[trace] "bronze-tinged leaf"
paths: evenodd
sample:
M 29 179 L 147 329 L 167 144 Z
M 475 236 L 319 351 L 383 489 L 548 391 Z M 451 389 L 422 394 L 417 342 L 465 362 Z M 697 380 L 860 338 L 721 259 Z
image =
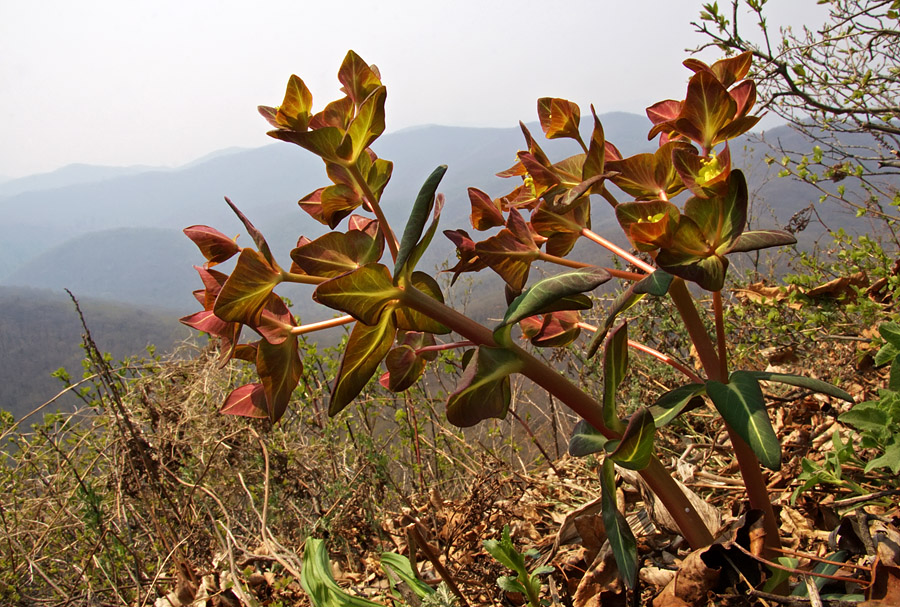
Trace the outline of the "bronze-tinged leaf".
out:
M 727 143 L 719 154 L 712 153 L 706 157 L 701 157 L 693 147 L 681 147 L 673 150 L 673 165 L 684 183 L 693 195 L 703 198 L 707 198 L 723 192 L 723 186 L 730 176 L 731 168 L 730 148 Z
M 322 191 L 320 197 L 321 210 L 323 219 L 332 230 L 346 217 L 362 204 L 362 197 L 354 188 L 341 184 L 337 184 L 326 187 Z
M 550 189 L 559 184 L 560 180 L 556 173 L 551 169 L 552 165 L 546 165 L 541 163 L 532 153 L 525 151 L 520 151 L 517 156 L 527 172 L 527 177 L 530 177 L 530 181 L 534 196 L 539 197 Z
M 184 229 L 183 233 L 196 244 L 206 259 L 208 267 L 224 262 L 240 251 L 240 247 L 231 239 L 216 229 L 203 225 L 195 225 Z
M 726 189 L 718 195 L 706 199 L 695 197 L 688 200 L 684 207 L 684 215 L 696 222 L 706 240 L 718 254 L 725 254 L 745 228 L 749 198 L 746 181 L 741 170 L 733 170 L 729 176 Z
M 273 267 L 277 269 L 277 265 L 266 241 L 262 234 L 237 207 L 228 197 L 225 197 L 225 201 L 243 224 L 260 252 L 268 263 Z
M 244 248 L 241 253 L 232 274 L 225 283 L 215 302 L 214 310 L 217 317 L 225 321 L 253 325 L 257 324 L 262 310 L 274 288 L 282 281 L 281 272 L 273 268 L 258 251 Z
M 396 334 L 396 328 L 392 314 L 383 314 L 378 324 L 370 326 L 360 322 L 355 324 L 348 341 L 332 391 L 329 407 L 329 415 L 334 416 L 355 399 L 375 373 L 378 367 L 391 348 Z
M 351 272 L 338 276 L 320 284 L 314 292 L 313 299 L 319 303 L 346 313 L 368 325 L 378 324 L 386 307 L 395 302 L 402 291 L 393 285 L 389 269 L 380 263 L 370 263 Z
M 227 322 L 222 320 L 217 317 L 212 310 L 205 310 L 181 318 L 180 322 L 196 330 L 218 337 L 222 337 L 230 340 L 235 337 L 235 333 L 239 326 L 239 323 Z
M 376 69 L 368 64 L 357 54 L 352 50 L 347 53 L 338 73 L 338 79 L 343 86 L 341 90 L 351 98 L 358 108 L 368 96 L 382 85 Z
M 617 464 L 632 470 L 641 470 L 647 467 L 653 455 L 653 449 L 654 435 L 656 428 L 653 417 L 647 407 L 640 407 L 631 417 L 628 424 L 614 450 L 607 456 Z
M 505 219 L 499 206 L 485 192 L 473 187 L 469 187 L 468 193 L 472 209 L 470 219 L 474 229 L 481 231 L 505 225 Z
M 254 418 L 267 418 L 268 414 L 266 409 L 267 405 L 265 394 L 262 384 L 254 383 L 242 386 L 232 391 L 227 398 L 220 409 L 220 413 L 225 414 Z
M 730 248 L 729 253 L 738 252 L 746 252 L 779 246 L 783 246 L 796 244 L 797 240 L 791 233 L 785 231 L 775 230 L 755 230 L 753 231 L 745 231 L 736 239 L 732 247 Z
M 648 140 L 651 140 L 662 132 L 664 136 L 664 143 L 677 138 L 675 131 L 675 122 L 683 108 L 683 101 L 678 101 L 669 99 L 659 102 L 647 108 L 646 113 L 648 117 L 654 125 L 648 133 Z
M 344 131 L 337 127 L 331 126 L 326 126 L 312 131 L 302 132 L 283 130 L 270 131 L 268 135 L 276 139 L 296 144 L 318 156 L 327 162 L 339 163 L 350 157 L 351 151 L 351 141 L 344 137 Z
M 590 142 L 588 152 L 585 159 L 582 171 L 582 180 L 587 180 L 592 177 L 605 173 L 605 161 L 607 157 L 607 153 L 605 135 L 602 125 L 592 105 L 591 110 L 593 121 L 593 128 Z
M 398 328 L 407 331 L 421 332 L 441 335 L 450 333 L 450 329 L 420 312 L 404 306 L 395 307 L 396 321 Z M 444 300 L 439 284 L 430 276 L 423 272 L 415 271 L 411 276 L 411 282 L 412 286 L 442 304 Z
M 329 225 L 323 213 L 321 201 L 322 194 L 325 188 L 321 187 L 299 200 L 298 205 L 314 219 L 319 222 L 325 225 Z
M 275 116 L 275 121 L 278 127 L 303 132 L 307 130 L 312 102 L 312 94 L 301 79 L 293 74 L 289 80 L 283 101 L 277 110 Z
M 666 201 L 660 200 L 622 203 L 615 208 L 616 217 L 625 233 L 637 249 L 643 251 L 651 251 L 661 247 L 668 247 L 677 228 L 681 214 L 676 206 Z
M 204 285 L 204 295 L 202 300 L 198 299 L 203 306 L 205 310 L 212 310 L 222 287 L 228 279 L 228 275 L 214 270 L 197 266 L 193 266 L 198 272 Z
M 393 392 L 403 392 L 413 385 L 423 375 L 426 365 L 425 359 L 416 355 L 415 349 L 407 345 L 402 345 L 391 350 L 385 358 L 385 365 L 388 371 L 381 379 L 382 385 Z
M 517 291 L 521 291 L 527 281 L 531 263 L 539 257 L 540 252 L 518 212 L 513 209 L 510 213 L 507 226 L 496 235 L 474 245 L 478 258 L 494 270 L 512 288 Z
M 372 91 L 361 104 L 357 113 L 348 126 L 346 136 L 350 138 L 352 154 L 346 160 L 355 161 L 385 130 L 385 110 L 386 90 L 385 86 L 379 86 Z
M 511 397 L 510 374 L 520 371 L 522 363 L 513 353 L 505 349 L 480 346 L 469 361 L 454 393 L 450 395 L 447 405 L 447 417 L 449 422 L 458 427 L 471 427 L 488 418 L 503 418 L 507 413 Z
M 580 141 L 581 137 L 579 132 L 580 118 L 580 109 L 578 105 L 565 99 L 555 98 L 539 98 L 537 104 L 538 114 L 541 126 L 547 139 L 564 138 L 570 138 Z
M 558 214 L 550 211 L 543 205 L 534 212 L 531 219 L 531 225 L 538 234 L 547 238 L 546 251 L 552 255 L 563 257 L 571 251 L 580 236 L 584 228 L 590 228 L 590 200 L 586 197 L 581 199 L 564 214 Z
M 719 136 L 719 131 L 735 117 L 737 105 L 726 89 L 712 73 L 705 71 L 699 71 L 689 81 L 687 94 L 682 111 L 675 123 L 676 130 L 697 143 L 708 153 L 717 142 L 724 140 Z
M 558 311 L 543 316 L 543 320 L 537 332 L 529 338 L 531 343 L 538 347 L 565 347 L 577 339 L 581 331 L 579 326 L 580 316 L 577 311 Z
M 346 131 L 354 115 L 355 107 L 350 97 L 346 96 L 342 98 L 327 104 L 325 108 L 310 119 L 309 128 L 316 130 L 326 127 L 334 127 L 338 129 L 342 132 Z
M 292 336 L 279 344 L 272 344 L 265 340 L 259 342 L 256 365 L 264 390 L 267 406 L 268 417 L 274 423 L 278 422 L 285 412 L 294 390 L 297 386 L 303 373 L 302 363 L 299 356 L 297 338 Z
M 619 161 L 607 161 L 606 170 L 619 173 L 611 177 L 611 181 L 622 190 L 640 200 L 649 200 L 661 198 L 661 192 L 665 198 L 671 198 L 683 190 L 684 186 L 673 165 L 672 158 L 672 150 L 686 144 L 678 142 L 672 142 L 662 145 L 654 154 L 647 153 L 637 154 Z
M 253 327 L 267 342 L 273 345 L 277 345 L 282 343 L 291 336 L 291 331 L 295 325 L 293 316 L 284 301 L 277 295 L 272 293 L 262 311 L 259 323 Z
M 694 58 L 689 58 L 682 63 L 694 72 L 706 71 L 714 76 L 727 88 L 736 82 L 744 78 L 749 72 L 752 62 L 752 52 L 748 51 L 737 55 L 716 61 L 711 67 L 703 62 Z
M 452 268 L 444 271 L 453 272 L 453 277 L 451 281 L 451 286 L 455 283 L 461 273 L 470 272 L 476 272 L 481 270 L 488 266 L 477 256 L 475 249 L 475 244 L 466 231 L 461 230 L 446 230 L 443 232 L 446 237 L 452 241 L 457 248 L 457 253 L 458 263 Z
M 746 116 L 755 104 L 757 96 L 757 90 L 755 82 L 751 80 L 746 80 L 733 88 L 728 92 L 734 100 L 737 106 L 736 118 L 740 118 Z
M 375 198 L 376 202 L 380 201 L 382 194 L 392 175 L 393 163 L 387 160 L 377 158 L 372 162 L 371 166 L 365 174 L 367 183 Z M 364 158 L 361 155 L 360 159 Z
M 331 278 L 354 270 L 369 263 L 378 261 L 383 253 L 383 239 L 377 239 L 362 231 L 351 230 L 346 233 L 330 232 L 310 242 L 291 251 L 291 258 L 303 272 L 310 275 Z

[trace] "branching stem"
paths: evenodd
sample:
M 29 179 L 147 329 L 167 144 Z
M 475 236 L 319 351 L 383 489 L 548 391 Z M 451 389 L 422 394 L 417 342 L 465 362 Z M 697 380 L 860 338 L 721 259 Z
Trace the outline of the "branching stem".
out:
M 355 321 L 356 319 L 349 315 L 345 315 L 328 320 L 312 323 L 291 328 L 291 334 L 296 336 L 343 325 L 348 324 Z
M 377 198 L 355 165 L 346 167 L 363 192 L 365 200 L 375 215 L 379 223 L 379 227 L 384 236 L 393 261 L 396 262 L 399 249 L 399 243 L 388 221 L 381 208 Z

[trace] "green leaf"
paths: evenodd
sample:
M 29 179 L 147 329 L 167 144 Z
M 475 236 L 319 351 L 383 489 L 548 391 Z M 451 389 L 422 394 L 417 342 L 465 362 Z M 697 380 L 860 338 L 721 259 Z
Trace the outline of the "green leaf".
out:
M 867 401 L 856 405 L 846 412 L 839 415 L 837 420 L 842 423 L 850 425 L 861 431 L 879 434 L 889 427 L 892 421 L 890 415 L 881 407 L 879 402 L 875 401 Z
M 889 468 L 894 475 L 900 474 L 900 441 L 896 441 L 885 448 L 883 454 L 874 459 L 870 460 L 865 466 L 864 471 L 867 474 L 873 470 L 880 468 Z
M 302 376 L 303 366 L 299 355 L 297 338 L 293 336 L 274 346 L 264 339 L 259 342 L 256 365 L 265 393 L 268 417 L 274 423 L 278 422 L 285 412 L 294 390 L 297 386 Z
M 507 568 L 519 574 L 527 574 L 524 557 L 514 546 L 512 542 L 508 525 L 505 525 L 501 536 L 501 540 L 490 539 L 484 540 L 483 545 L 486 551 L 496 560 Z
M 506 349 L 479 346 L 466 367 L 455 392 L 449 396 L 447 407 L 447 417 L 449 422 L 458 427 L 469 427 L 489 418 L 505 418 L 511 400 L 510 375 L 522 369 L 522 363 L 516 355 Z
M 372 326 L 359 322 L 355 324 L 349 338 L 331 394 L 329 409 L 329 415 L 334 416 L 355 399 L 375 373 L 380 364 L 392 347 L 396 333 L 396 328 L 392 314 L 383 314 L 378 324 Z
M 900 325 L 893 322 L 885 322 L 879 325 L 878 329 L 881 336 L 886 342 L 892 345 L 900 351 Z
M 617 509 L 615 494 L 615 475 L 613 461 L 609 458 L 605 458 L 600 475 L 601 487 L 601 514 L 605 529 L 621 576 L 628 588 L 634 588 L 637 578 L 638 569 L 637 550 L 636 542 L 632 532 L 625 518 Z
M 385 359 L 385 365 L 388 371 L 386 387 L 393 392 L 403 392 L 413 385 L 423 375 L 426 365 L 426 360 L 422 357 L 416 355 L 415 349 L 407 345 L 402 345 L 389 351 Z M 385 385 L 384 378 L 381 385 Z
M 779 246 L 783 246 L 796 244 L 797 240 L 793 235 L 788 232 L 777 230 L 754 230 L 744 232 L 738 237 L 730 248 L 728 253 L 745 252 L 759 250 Z
M 701 395 L 705 394 L 706 388 L 704 384 L 691 383 L 674 389 L 660 396 L 650 409 L 656 427 L 659 428 L 669 423 L 689 407 L 693 409 L 702 405 Z
M 841 567 L 841 564 L 823 563 L 818 563 L 811 571 L 812 575 L 811 578 L 815 580 L 815 585 L 821 591 L 829 580 L 825 576 L 835 575 Z M 831 561 L 834 563 L 845 563 L 851 554 L 847 550 L 838 550 L 838 551 L 825 555 L 824 560 Z M 791 596 L 806 597 L 809 592 L 807 584 L 799 584 L 791 594 Z
M 341 589 L 332 576 L 331 571 L 331 566 L 326 548 L 322 540 L 315 538 L 307 537 L 301 572 L 301 584 L 309 596 L 314 607 L 384 607 L 381 604 L 348 594 Z
M 633 284 L 633 290 L 635 294 L 649 294 L 658 297 L 664 296 L 668 291 L 674 276 L 662 270 L 657 269 L 653 273 Z
M 632 416 L 618 444 L 608 457 L 617 464 L 632 470 L 643 470 L 649 463 L 653 454 L 653 446 L 655 427 L 653 417 L 647 407 L 640 407 Z
M 268 263 L 262 254 L 252 249 L 244 248 L 241 253 L 233 271 L 223 286 L 215 302 L 214 313 L 220 319 L 226 322 L 237 322 L 252 325 L 257 324 L 263 308 L 266 304 L 272 291 L 281 281 L 281 274 Z
M 756 377 L 751 373 L 743 371 L 736 371 L 730 375 L 729 383 L 725 384 L 711 380 L 706 383 L 707 394 L 724 419 L 751 448 L 765 467 L 777 471 L 781 465 L 781 448 L 767 413 L 764 398 Z
M 388 269 L 380 263 L 370 263 L 351 272 L 338 276 L 318 285 L 312 298 L 319 303 L 344 312 L 369 325 L 377 324 L 387 306 L 396 300 L 401 294 L 401 290 L 393 285 Z
M 568 454 L 574 457 L 581 457 L 602 451 L 609 440 L 601 433 L 585 420 L 579 420 L 574 429 L 568 445 Z
M 627 371 L 628 363 L 628 349 L 627 322 L 623 322 L 618 328 L 614 329 L 607 341 L 604 353 L 604 380 L 602 409 L 604 422 L 609 429 L 619 433 L 625 429 L 625 425 L 621 422 L 616 412 L 616 392 Z
M 690 217 L 682 216 L 672 240 L 671 246 L 660 250 L 656 259 L 657 264 L 666 271 L 687 280 L 695 282 L 704 289 L 711 291 L 720 291 L 724 285 L 725 275 L 729 261 L 723 256 L 718 255 L 713 247 L 699 227 Z
M 436 190 L 447 169 L 447 165 L 441 165 L 434 170 L 425 181 L 420 190 L 413 205 L 409 218 L 400 243 L 399 250 L 394 270 L 394 276 L 398 277 L 410 274 L 419 258 L 411 259 L 414 250 L 418 244 L 428 218 L 434 207 Z
M 504 328 L 512 325 L 527 317 L 549 312 L 561 299 L 591 291 L 611 278 L 610 274 L 603 268 L 581 268 L 544 279 L 536 283 L 516 298 L 509 306 L 501 324 L 494 330 L 495 334 Z
M 780 383 L 804 388 L 838 398 L 851 403 L 855 402 L 851 396 L 845 391 L 838 388 L 824 381 L 798 375 L 763 371 L 742 371 L 759 380 Z
M 342 163 L 349 157 L 351 152 L 350 147 L 351 143 L 349 139 L 344 137 L 344 134 L 340 128 L 333 126 L 326 126 L 311 131 L 299 132 L 284 130 L 275 130 L 268 133 L 271 137 L 298 145 L 329 162 Z
M 656 270 L 644 279 L 632 284 L 615 299 L 608 312 L 602 327 L 595 333 L 589 344 L 587 351 L 588 359 L 594 356 L 619 315 L 631 308 L 647 294 L 658 296 L 665 295 L 674 277 L 670 274 L 662 270 Z
M 408 558 L 398 554 L 389 552 L 385 552 L 380 555 L 381 564 L 382 568 L 397 576 L 401 580 L 408 585 L 413 592 L 420 598 L 434 594 L 435 590 L 421 580 L 416 576 L 411 563 Z

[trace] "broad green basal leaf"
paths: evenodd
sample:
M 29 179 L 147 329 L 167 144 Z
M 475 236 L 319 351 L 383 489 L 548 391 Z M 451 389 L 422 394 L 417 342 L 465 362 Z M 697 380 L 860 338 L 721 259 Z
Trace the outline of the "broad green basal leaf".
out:
M 851 403 L 855 402 L 853 398 L 847 392 L 828 383 L 823 381 L 799 375 L 761 371 L 741 371 L 759 380 L 786 384 L 804 388 L 838 398 Z
M 728 385 L 710 379 L 705 386 L 707 394 L 723 418 L 751 448 L 765 467 L 777 471 L 781 465 L 781 448 L 767 413 L 764 398 L 757 379 L 752 373 L 737 371 L 730 376 Z
M 684 411 L 702 406 L 703 402 L 701 397 L 706 391 L 706 386 L 702 384 L 691 383 L 674 389 L 664 394 L 649 408 L 653 417 L 655 426 L 659 428 L 669 423 Z
M 607 456 L 617 464 L 632 470 L 642 470 L 648 465 L 653 455 L 653 442 L 655 430 L 654 419 L 647 407 L 640 407 L 632 416 L 621 438 L 613 451 Z
M 629 588 L 633 588 L 636 582 L 638 566 L 636 540 L 625 518 L 617 508 L 615 494 L 615 474 L 613 462 L 610 458 L 605 458 L 600 474 L 601 488 L 601 514 L 604 525 L 621 577 Z
M 576 425 L 574 429 L 568 445 L 568 454 L 574 457 L 581 457 L 602 451 L 609 440 L 604 435 L 585 420 L 580 420 Z

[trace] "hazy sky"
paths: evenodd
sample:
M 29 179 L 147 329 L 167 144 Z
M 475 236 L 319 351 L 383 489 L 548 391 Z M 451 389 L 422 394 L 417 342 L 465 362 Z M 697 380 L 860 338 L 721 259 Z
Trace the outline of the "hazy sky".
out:
M 316 109 L 339 96 L 336 72 L 346 51 L 351 48 L 379 67 L 388 90 L 388 131 L 426 123 L 474 126 L 511 126 L 536 119 L 535 100 L 542 96 L 566 97 L 580 104 L 585 112 L 592 102 L 600 113 L 619 109 L 641 114 L 646 106 L 663 98 L 682 97 L 688 71 L 680 65 L 687 49 L 703 41 L 689 23 L 698 16 L 702 0 L 555 1 L 456 0 L 449 2 L 399 0 L 323 2 L 277 0 L 255 3 L 226 0 L 44 0 L 40 2 L 0 2 L 0 176 L 13 177 L 51 170 L 70 163 L 179 165 L 220 148 L 266 145 L 266 124 L 256 112 L 256 105 L 278 105 L 291 72 L 301 76 L 313 92 Z M 800 16 L 815 0 L 771 0 L 778 23 L 801 23 Z

